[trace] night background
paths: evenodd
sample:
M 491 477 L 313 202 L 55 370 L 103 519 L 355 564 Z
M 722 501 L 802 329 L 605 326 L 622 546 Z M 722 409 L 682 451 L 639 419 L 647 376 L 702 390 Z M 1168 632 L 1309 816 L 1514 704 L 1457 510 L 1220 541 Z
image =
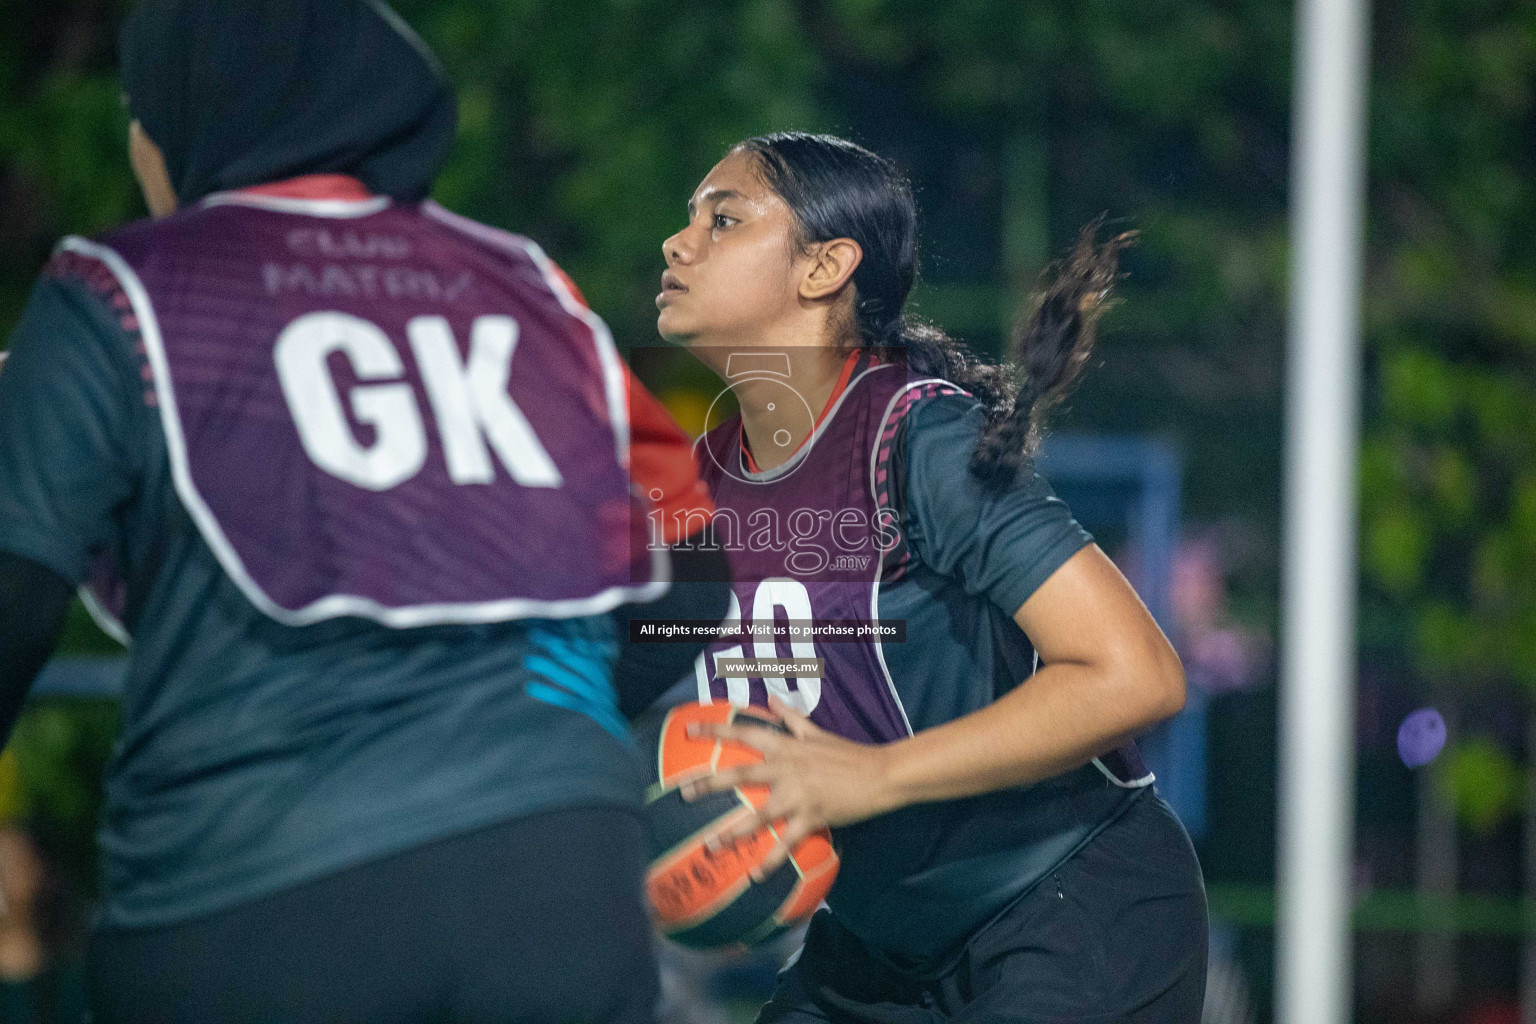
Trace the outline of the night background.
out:
M 1209 1024 L 1270 1021 L 1273 978 L 1276 678 L 1293 8 L 1276 0 L 923 0 L 564 0 L 398 0 L 393 4 L 434 49 L 459 87 L 459 142 L 433 197 L 456 212 L 533 237 L 572 275 L 623 347 L 652 348 L 662 240 L 682 225 L 687 196 L 732 142 L 791 127 L 843 134 L 899 162 L 913 178 L 922 214 L 925 270 L 915 311 L 993 355 L 1044 269 L 1095 216 L 1141 233 L 1086 381 L 1054 422 L 1056 434 L 1138 439 L 1176 454 L 1180 542 L 1158 583 L 1168 595 L 1164 622 L 1199 692 L 1203 826 L 1197 838 L 1214 924 Z M 1536 4 L 1487 0 L 1396 0 L 1372 11 L 1359 617 L 1356 1020 L 1488 1024 L 1536 1021 L 1536 991 L 1521 982 L 1536 911 L 1536 295 Z M 9 332 L 54 242 L 146 215 L 127 158 L 114 40 L 127 3 L 2 0 L 0 28 L 0 340 Z M 0 817 L 36 842 L 67 914 L 84 914 L 94 887 L 92 840 L 99 774 L 115 729 L 110 700 L 41 696 L 0 761 Z M 709 1020 L 714 1006 L 750 1007 L 762 969 L 714 961 L 677 967 L 687 986 L 676 1020 Z M 708 373 L 681 359 L 636 360 L 683 425 L 696 432 L 713 391 Z M 1436 760 L 1412 771 L 1398 754 L 1399 724 L 1419 707 L 1439 709 L 1450 739 Z M 39 999 L 0 959 L 0 1022 L 40 1019 Z M 121 651 L 76 607 L 60 657 L 109 657 Z M 1138 541 L 1109 531 L 1100 541 L 1136 577 Z M 57 948 L 65 988 L 76 941 L 66 934 Z

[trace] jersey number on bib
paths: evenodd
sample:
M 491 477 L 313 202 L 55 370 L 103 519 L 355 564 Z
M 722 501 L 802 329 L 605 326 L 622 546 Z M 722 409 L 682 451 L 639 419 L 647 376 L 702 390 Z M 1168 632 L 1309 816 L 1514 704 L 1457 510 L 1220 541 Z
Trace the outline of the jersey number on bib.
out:
M 360 317 L 333 311 L 307 313 L 287 325 L 276 340 L 274 357 L 282 391 L 305 450 L 314 465 L 346 482 L 375 491 L 389 490 L 417 475 L 427 458 L 427 439 L 422 416 L 397 349 L 380 327 Z M 436 421 L 451 479 L 458 485 L 491 483 L 495 475 L 487 442 L 514 481 L 524 487 L 560 487 L 562 476 L 507 389 L 518 336 L 518 323 L 508 316 L 484 315 L 473 321 L 468 360 L 462 360 L 449 323 L 442 316 L 418 316 L 407 323 L 406 334 Z M 362 383 L 350 390 L 350 409 L 358 422 L 374 428 L 374 442 L 364 446 L 353 433 L 326 361 L 335 353 L 345 357 Z
M 813 619 L 809 592 L 801 582 L 786 578 L 770 578 L 759 583 L 753 598 L 752 622 L 772 625 L 780 608 L 790 621 L 810 623 Z M 791 690 L 785 676 L 763 676 L 766 690 L 803 714 L 809 715 L 817 706 L 821 697 L 822 679 L 818 677 L 796 677 L 796 689 Z M 739 659 L 744 657 L 743 646 L 739 644 L 713 653 L 707 650 L 699 655 L 695 667 L 700 703 L 712 703 L 710 683 L 719 659 Z M 749 677 L 725 677 L 728 701 L 744 707 L 750 703 Z M 752 638 L 752 658 L 775 658 L 779 656 L 775 639 L 771 636 Z M 815 643 L 807 639 L 792 639 L 790 645 L 793 659 L 816 658 Z M 742 619 L 741 605 L 733 591 L 725 624 L 739 627 Z

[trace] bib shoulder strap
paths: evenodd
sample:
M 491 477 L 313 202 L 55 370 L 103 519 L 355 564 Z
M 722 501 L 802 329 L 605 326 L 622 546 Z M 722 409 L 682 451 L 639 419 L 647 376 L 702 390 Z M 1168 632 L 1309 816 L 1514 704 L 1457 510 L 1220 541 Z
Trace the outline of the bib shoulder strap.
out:
M 899 525 L 895 544 L 886 550 L 882 560 L 881 582 L 895 583 L 905 578 L 910 555 L 906 540 L 905 497 L 907 462 L 907 423 L 910 412 L 922 400 L 947 395 L 969 395 L 965 390 L 945 380 L 934 378 L 914 381 L 892 398 L 880 425 L 871 458 L 871 487 L 878 515 Z

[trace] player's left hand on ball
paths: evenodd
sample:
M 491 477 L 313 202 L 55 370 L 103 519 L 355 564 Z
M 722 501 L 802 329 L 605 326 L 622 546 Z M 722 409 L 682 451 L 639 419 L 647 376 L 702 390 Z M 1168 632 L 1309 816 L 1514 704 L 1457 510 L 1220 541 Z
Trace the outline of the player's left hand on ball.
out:
M 770 796 L 754 817 L 744 819 L 708 840 L 711 844 L 728 844 L 751 835 L 765 824 L 783 821 L 778 843 L 752 875 L 765 878 L 780 866 L 799 842 L 822 828 L 852 824 L 895 808 L 886 791 L 887 755 L 885 746 L 852 742 L 814 725 L 809 718 L 772 696 L 769 707 L 779 716 L 789 735 L 757 726 L 698 723 L 689 727 L 690 735 L 719 738 L 745 744 L 763 753 L 763 762 L 730 768 L 684 784 L 681 793 L 686 800 L 744 785 L 767 785 Z

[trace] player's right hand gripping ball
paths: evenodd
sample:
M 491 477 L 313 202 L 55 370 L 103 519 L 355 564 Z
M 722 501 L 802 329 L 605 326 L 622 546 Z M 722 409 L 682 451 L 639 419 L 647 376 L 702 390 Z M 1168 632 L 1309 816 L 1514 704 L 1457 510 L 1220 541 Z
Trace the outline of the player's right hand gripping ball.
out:
M 669 938 L 696 949 L 759 944 L 809 917 L 831 889 L 840 862 L 825 829 L 798 843 L 788 860 L 762 882 L 753 882 L 749 873 L 776 844 L 775 824 L 763 826 L 747 838 L 712 851 L 705 846 L 707 836 L 756 811 L 768 798 L 766 786 L 745 786 L 684 801 L 679 788 L 682 783 L 730 767 L 763 760 L 759 751 L 740 743 L 686 735 L 689 723 L 730 723 L 783 729 L 760 709 L 717 703 L 709 705 L 685 704 L 669 711 L 641 748 L 655 751 L 655 769 L 647 796 L 652 842 L 646 889 L 659 926 Z

